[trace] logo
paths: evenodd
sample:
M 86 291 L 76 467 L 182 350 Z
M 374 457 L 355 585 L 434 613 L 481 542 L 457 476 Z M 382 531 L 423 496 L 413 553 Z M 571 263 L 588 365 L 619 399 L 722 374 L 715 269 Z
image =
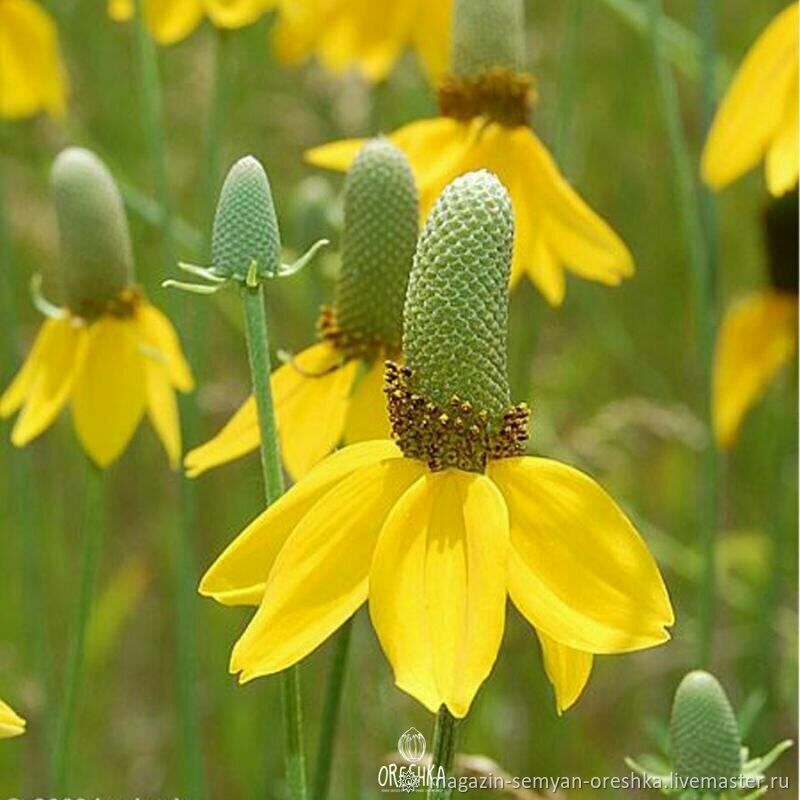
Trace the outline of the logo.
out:
M 400 736 L 397 745 L 397 750 L 400 758 L 380 767 L 378 773 L 378 785 L 382 792 L 403 792 L 412 793 L 424 787 L 439 785 L 438 780 L 444 780 L 444 771 L 440 766 L 437 771 L 425 758 L 426 748 L 426 741 L 424 735 L 412 726 Z
M 405 760 L 411 763 L 418 763 L 424 757 L 426 748 L 426 741 L 424 735 L 415 728 L 412 727 L 403 733 L 398 741 L 398 752 Z

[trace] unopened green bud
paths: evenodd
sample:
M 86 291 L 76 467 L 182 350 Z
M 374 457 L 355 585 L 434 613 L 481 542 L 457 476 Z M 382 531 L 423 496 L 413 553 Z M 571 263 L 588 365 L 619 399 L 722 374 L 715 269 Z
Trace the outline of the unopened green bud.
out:
M 675 770 L 679 776 L 686 778 L 728 780 L 739 776 L 742 770 L 740 737 L 736 718 L 723 688 L 714 676 L 705 671 L 692 671 L 685 676 L 676 690 L 670 722 L 670 747 Z
M 366 341 L 378 343 L 389 351 L 399 351 L 402 343 L 403 310 L 411 267 L 417 242 L 419 213 L 418 197 L 413 175 L 406 157 L 401 150 L 386 139 L 380 137 L 365 144 L 348 172 L 344 196 L 344 228 L 341 271 L 336 293 L 336 315 L 338 324 L 344 333 L 354 335 Z
M 273 278 L 280 270 L 281 247 L 280 234 L 268 177 L 260 162 L 251 155 L 238 161 L 230 170 L 223 185 L 215 216 L 212 246 L 212 270 L 219 276 L 247 280 L 255 263 L 255 275 L 259 278 Z
M 453 45 L 451 70 L 454 75 L 461 77 L 473 76 L 493 69 L 505 69 L 516 73 L 523 69 L 525 58 L 525 18 L 523 0 L 454 0 L 453 23 Z
M 436 202 L 421 235 L 411 274 L 405 310 L 404 351 L 407 363 L 413 372 L 416 389 L 428 400 L 444 406 L 455 396 L 488 413 L 494 425 L 510 407 L 510 394 L 507 375 L 508 286 L 513 249 L 514 222 L 510 198 L 506 189 L 493 174 L 483 170 L 464 175 L 451 183 Z
M 60 255 L 65 303 L 73 313 L 91 318 L 101 313 L 105 307 L 133 282 L 133 260 L 131 240 L 122 197 L 108 168 L 93 152 L 79 148 L 68 148 L 60 153 L 52 167 L 51 178 L 60 242 Z

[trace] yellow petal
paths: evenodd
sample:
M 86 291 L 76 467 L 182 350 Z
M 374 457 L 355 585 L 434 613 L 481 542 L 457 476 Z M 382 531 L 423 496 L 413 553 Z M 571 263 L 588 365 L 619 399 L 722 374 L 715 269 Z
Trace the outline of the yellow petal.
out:
M 125 22 L 130 20 L 134 17 L 135 7 L 133 0 L 109 0 L 107 5 L 109 17 L 116 22 Z
M 251 395 L 216 436 L 204 444 L 190 451 L 185 457 L 184 464 L 188 476 L 194 478 L 215 467 L 229 462 L 258 449 L 260 437 L 255 398 Z M 273 392 L 275 374 L 273 372 Z
M 220 28 L 235 29 L 249 25 L 255 22 L 268 10 L 277 4 L 277 0 L 205 0 L 206 10 L 209 17 L 214 25 Z
M 154 39 L 161 44 L 167 45 L 179 42 L 193 32 L 202 20 L 203 14 L 203 0 L 144 0 L 144 15 L 149 29 Z
M 378 358 L 367 369 L 366 373 L 357 381 L 349 401 L 345 426 L 345 440 L 348 444 L 377 439 L 390 439 L 392 431 L 388 415 L 386 397 L 384 391 L 384 362 Z
M 466 715 L 478 689 L 493 667 L 502 639 L 505 617 L 508 516 L 502 496 L 486 476 L 452 470 L 424 475 L 399 500 L 389 516 L 380 535 L 370 575 L 370 614 L 383 649 L 393 667 L 397 686 L 435 712 L 444 703 L 457 718 Z
M 365 139 L 349 139 L 330 143 L 310 149 L 305 154 L 305 159 L 310 165 L 335 171 L 346 172 L 366 141 Z
M 726 314 L 718 335 L 714 366 L 713 389 L 714 433 L 719 446 L 726 448 L 734 443 L 745 414 L 763 394 L 777 371 L 791 359 L 797 344 L 797 297 L 787 294 L 770 292 L 748 297 Z
M 43 327 L 41 338 L 31 355 L 35 360 L 23 408 L 12 431 L 12 443 L 20 448 L 35 438 L 51 425 L 68 400 L 73 388 L 76 372 L 79 368 L 85 350 L 86 330 L 73 326 L 69 320 L 48 320 Z
M 152 351 L 149 355 L 164 362 L 170 380 L 173 386 L 183 392 L 191 392 L 194 388 L 194 381 L 191 370 L 185 359 L 177 334 L 168 317 L 155 307 L 144 301 L 136 310 L 136 320 L 140 337 L 148 349 Z
M 509 564 L 509 591 L 513 603 L 536 629 L 570 648 L 597 654 L 625 652 L 653 646 L 669 639 L 666 629 L 674 620 L 669 598 L 655 561 L 630 521 L 599 485 L 578 470 L 548 459 L 521 457 L 491 461 L 487 474 L 497 483 L 507 503 L 510 515 L 511 549 Z
M 314 470 L 249 525 L 226 549 L 206 573 L 200 585 L 200 593 L 227 605 L 256 605 L 260 603 L 268 574 L 281 547 L 301 519 L 328 490 L 362 467 L 400 457 L 401 453 L 392 441 L 381 441 L 356 444 L 334 453 L 317 466 Z
M 316 648 L 355 612 L 367 597 L 368 576 L 376 541 L 384 520 L 400 495 L 425 469 L 423 463 L 402 458 L 362 467 L 335 484 L 308 512 L 292 532 L 278 555 L 270 572 L 261 606 L 235 647 L 231 659 L 231 672 L 240 673 L 241 682 L 280 671 L 298 662 Z
M 580 697 L 590 677 L 593 664 L 593 654 L 573 649 L 559 643 L 541 632 L 537 631 L 542 650 L 545 671 L 555 691 L 557 711 L 559 715 L 571 707 Z
M 295 481 L 305 475 L 342 441 L 350 394 L 358 368 L 357 361 L 342 364 L 342 354 L 325 341 L 307 349 L 296 356 L 273 375 L 275 411 L 282 457 L 287 470 Z
M 762 33 L 748 52 L 719 107 L 708 137 L 702 159 L 702 178 L 716 190 L 724 187 L 752 168 L 762 159 L 786 115 L 786 102 L 797 102 L 796 92 L 791 96 L 789 87 L 796 84 L 798 72 L 798 3 L 793 3 L 779 14 Z
M 86 354 L 74 380 L 72 408 L 76 431 L 85 451 L 100 468 L 106 467 L 119 457 L 132 437 L 145 409 L 145 362 L 147 357 L 141 351 L 134 320 L 102 317 L 89 327 Z
M 417 13 L 417 23 L 414 29 L 414 44 L 423 65 L 430 79 L 434 82 L 448 70 L 450 62 L 453 0 L 437 0 L 432 3 L 427 3 L 424 14 Z
M 145 365 L 147 414 L 154 428 L 166 451 L 172 468 L 177 469 L 180 463 L 181 447 L 181 432 L 178 405 L 173 386 L 167 368 L 162 364 L 148 359 Z
M 52 19 L 40 5 L 32 0 L 4 0 L 0 5 L 0 118 L 19 118 L 31 116 L 44 111 L 56 116 L 63 115 L 66 104 L 67 84 L 61 63 L 56 27 Z
M 774 138 L 767 152 L 766 167 L 767 186 L 772 196 L 781 196 L 797 185 L 800 153 L 800 127 L 798 123 L 798 86 L 797 73 L 795 73 L 795 79 L 790 88 L 789 97 L 786 103 L 784 117 L 779 125 Z
M 9 738 L 21 735 L 25 732 L 26 724 L 25 720 L 21 717 L 10 707 L 0 699 L 0 738 Z

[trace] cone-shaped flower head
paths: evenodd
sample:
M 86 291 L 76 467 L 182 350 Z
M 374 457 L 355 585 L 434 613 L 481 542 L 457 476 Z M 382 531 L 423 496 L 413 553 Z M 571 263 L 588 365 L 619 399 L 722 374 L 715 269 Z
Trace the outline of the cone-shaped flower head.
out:
M 515 244 L 510 283 L 512 288 L 524 274 L 529 276 L 552 305 L 560 305 L 566 292 L 565 271 L 608 285 L 616 285 L 634 273 L 633 260 L 625 245 L 604 220 L 592 211 L 560 173 L 554 160 L 531 128 L 531 113 L 536 97 L 532 76 L 523 72 L 525 24 L 523 0 L 455 0 L 453 11 L 453 45 L 450 72 L 438 82 L 439 117 L 410 123 L 389 136 L 407 154 L 419 188 L 421 213 L 425 219 L 445 187 L 457 177 L 483 167 L 496 175 L 509 191 L 515 218 Z M 346 171 L 361 145 L 360 139 L 325 144 L 308 152 L 307 159 L 316 166 Z
M 321 341 L 300 353 L 272 374 L 272 387 L 282 454 L 288 472 L 296 479 L 303 476 L 343 440 L 350 443 L 389 436 L 389 424 L 382 391 L 384 358 L 398 357 L 401 345 L 403 305 L 418 232 L 418 201 L 412 173 L 403 152 L 387 140 L 379 139 L 365 143 L 346 179 L 342 264 L 333 305 L 322 308 L 318 325 Z M 224 218 L 221 204 L 215 231 L 220 233 L 220 246 L 214 252 L 215 273 L 231 262 L 241 269 L 259 248 L 269 254 L 261 262 L 273 265 L 280 254 L 276 232 L 274 241 L 250 227 L 267 224 L 274 216 L 270 200 L 269 211 L 254 209 L 268 192 L 262 170 L 240 161 L 226 181 Z M 255 404 L 252 396 L 215 438 L 188 454 L 185 465 L 192 476 L 257 449 L 259 438 Z M 232 193 L 242 188 L 242 200 Z
M 679 685 L 675 695 L 670 722 L 670 746 L 675 770 L 682 778 L 694 778 L 731 779 L 739 776 L 742 770 L 741 745 L 737 722 L 732 708 L 725 692 L 718 680 L 706 671 L 693 671 L 686 675 Z
M 261 163 L 251 155 L 240 160 L 231 168 L 222 187 L 214 222 L 212 250 L 212 268 L 219 276 L 234 277 L 243 281 L 247 279 L 251 264 L 255 263 L 257 276 L 261 278 L 272 278 L 278 273 L 282 250 L 279 230 L 269 180 Z
M 54 163 L 51 180 L 60 237 L 60 262 L 66 307 L 58 308 L 36 293 L 39 308 L 47 317 L 27 361 L 0 400 L 0 416 L 6 417 L 22 409 L 12 431 L 12 443 L 23 447 L 50 426 L 66 403 L 70 403 L 76 431 L 87 454 L 100 468 L 110 465 L 124 450 L 146 412 L 161 439 L 173 465 L 179 462 L 181 443 L 175 390 L 190 391 L 194 382 L 169 319 L 148 302 L 133 281 L 133 263 L 130 239 L 122 199 L 109 171 L 97 156 L 86 150 L 71 148 L 61 153 Z
M 134 282 L 132 246 L 122 198 L 111 174 L 103 162 L 91 151 L 79 148 L 65 149 L 56 159 L 50 174 L 60 241 L 60 254 L 65 302 L 73 313 L 91 319 L 99 314 Z
M 622 653 L 665 642 L 674 616 L 656 564 L 633 526 L 609 496 L 586 475 L 555 461 L 524 456 L 528 417 L 526 406 L 510 406 L 505 364 L 507 292 L 513 230 L 509 196 L 496 177 L 480 170 L 457 179 L 438 201 L 423 231 L 413 267 L 405 310 L 405 364 L 386 363 L 386 388 L 393 440 L 358 442 L 328 457 L 242 533 L 207 572 L 200 590 L 226 604 L 257 604 L 260 608 L 234 649 L 230 667 L 244 681 L 283 670 L 315 649 L 365 602 L 382 647 L 393 668 L 397 685 L 435 712 L 443 705 L 462 718 L 495 663 L 503 634 L 508 597 L 536 630 L 560 712 L 575 703 L 589 679 L 595 653 Z

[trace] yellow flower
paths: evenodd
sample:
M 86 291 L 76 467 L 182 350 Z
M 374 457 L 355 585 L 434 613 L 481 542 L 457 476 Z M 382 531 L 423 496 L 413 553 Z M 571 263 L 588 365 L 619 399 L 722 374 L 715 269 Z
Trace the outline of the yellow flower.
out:
M 721 104 L 709 134 L 702 160 L 702 178 L 714 189 L 724 188 L 765 159 L 767 185 L 771 194 L 778 196 L 790 190 L 798 181 L 798 10 L 798 3 L 793 3 L 779 14 L 762 33 L 747 54 Z
M 217 28 L 230 29 L 240 28 L 252 24 L 261 16 L 276 5 L 277 0 L 143 0 L 144 15 L 148 27 L 154 39 L 161 44 L 168 45 L 181 41 L 190 35 L 206 16 Z M 135 9 L 134 0 L 108 0 L 108 11 L 113 20 L 126 21 L 132 19 Z
M 0 738 L 10 738 L 19 736 L 25 733 L 26 723 L 15 711 L 0 699 Z
M 341 72 L 353 66 L 357 67 L 368 80 L 377 81 L 384 79 L 407 47 L 415 49 L 430 77 L 437 77 L 444 72 L 449 58 L 449 36 L 453 0 L 388 0 L 378 3 L 373 0 L 282 0 L 280 18 L 275 31 L 275 41 L 279 55 L 286 63 L 297 64 L 316 54 L 326 68 L 334 72 Z
M 48 428 L 66 405 L 70 403 L 76 432 L 86 452 L 99 467 L 106 467 L 119 457 L 131 439 L 145 412 L 163 444 L 174 467 L 179 463 L 181 447 L 180 427 L 175 391 L 188 392 L 194 387 L 191 372 L 183 357 L 175 331 L 167 318 L 132 289 L 119 298 L 116 308 L 89 322 L 67 312 L 60 318 L 46 320 L 24 365 L 0 399 L 0 416 L 5 418 L 21 410 L 10 437 L 14 446 L 25 446 Z
M 665 642 L 674 617 L 661 575 L 643 540 L 615 502 L 588 476 L 556 461 L 523 456 L 529 414 L 525 406 L 508 407 L 505 368 L 506 313 L 513 227 L 509 198 L 496 178 L 481 171 L 456 180 L 437 202 L 420 240 L 405 308 L 404 351 L 411 368 L 387 364 L 386 387 L 394 439 L 356 443 L 328 457 L 260 516 L 223 553 L 201 581 L 200 592 L 228 605 L 259 605 L 257 612 L 233 650 L 230 667 L 242 682 L 284 670 L 312 652 L 366 602 L 381 645 L 394 670 L 396 684 L 434 712 L 444 705 L 458 718 L 466 715 L 477 691 L 493 667 L 502 640 L 508 596 L 538 634 L 559 711 L 572 706 L 588 681 L 595 655 L 635 651 Z
M 31 0 L 3 0 L 0 4 L 0 118 L 22 118 L 32 116 L 42 111 L 58 117 L 64 113 L 66 104 L 67 82 L 62 66 L 55 25 L 50 16 L 36 3 Z
M 798 303 L 796 294 L 770 290 L 748 296 L 727 313 L 719 332 L 715 360 L 713 382 L 713 417 L 715 437 L 720 447 L 727 448 L 734 443 L 744 416 L 763 394 L 780 368 L 791 360 L 797 348 Z

